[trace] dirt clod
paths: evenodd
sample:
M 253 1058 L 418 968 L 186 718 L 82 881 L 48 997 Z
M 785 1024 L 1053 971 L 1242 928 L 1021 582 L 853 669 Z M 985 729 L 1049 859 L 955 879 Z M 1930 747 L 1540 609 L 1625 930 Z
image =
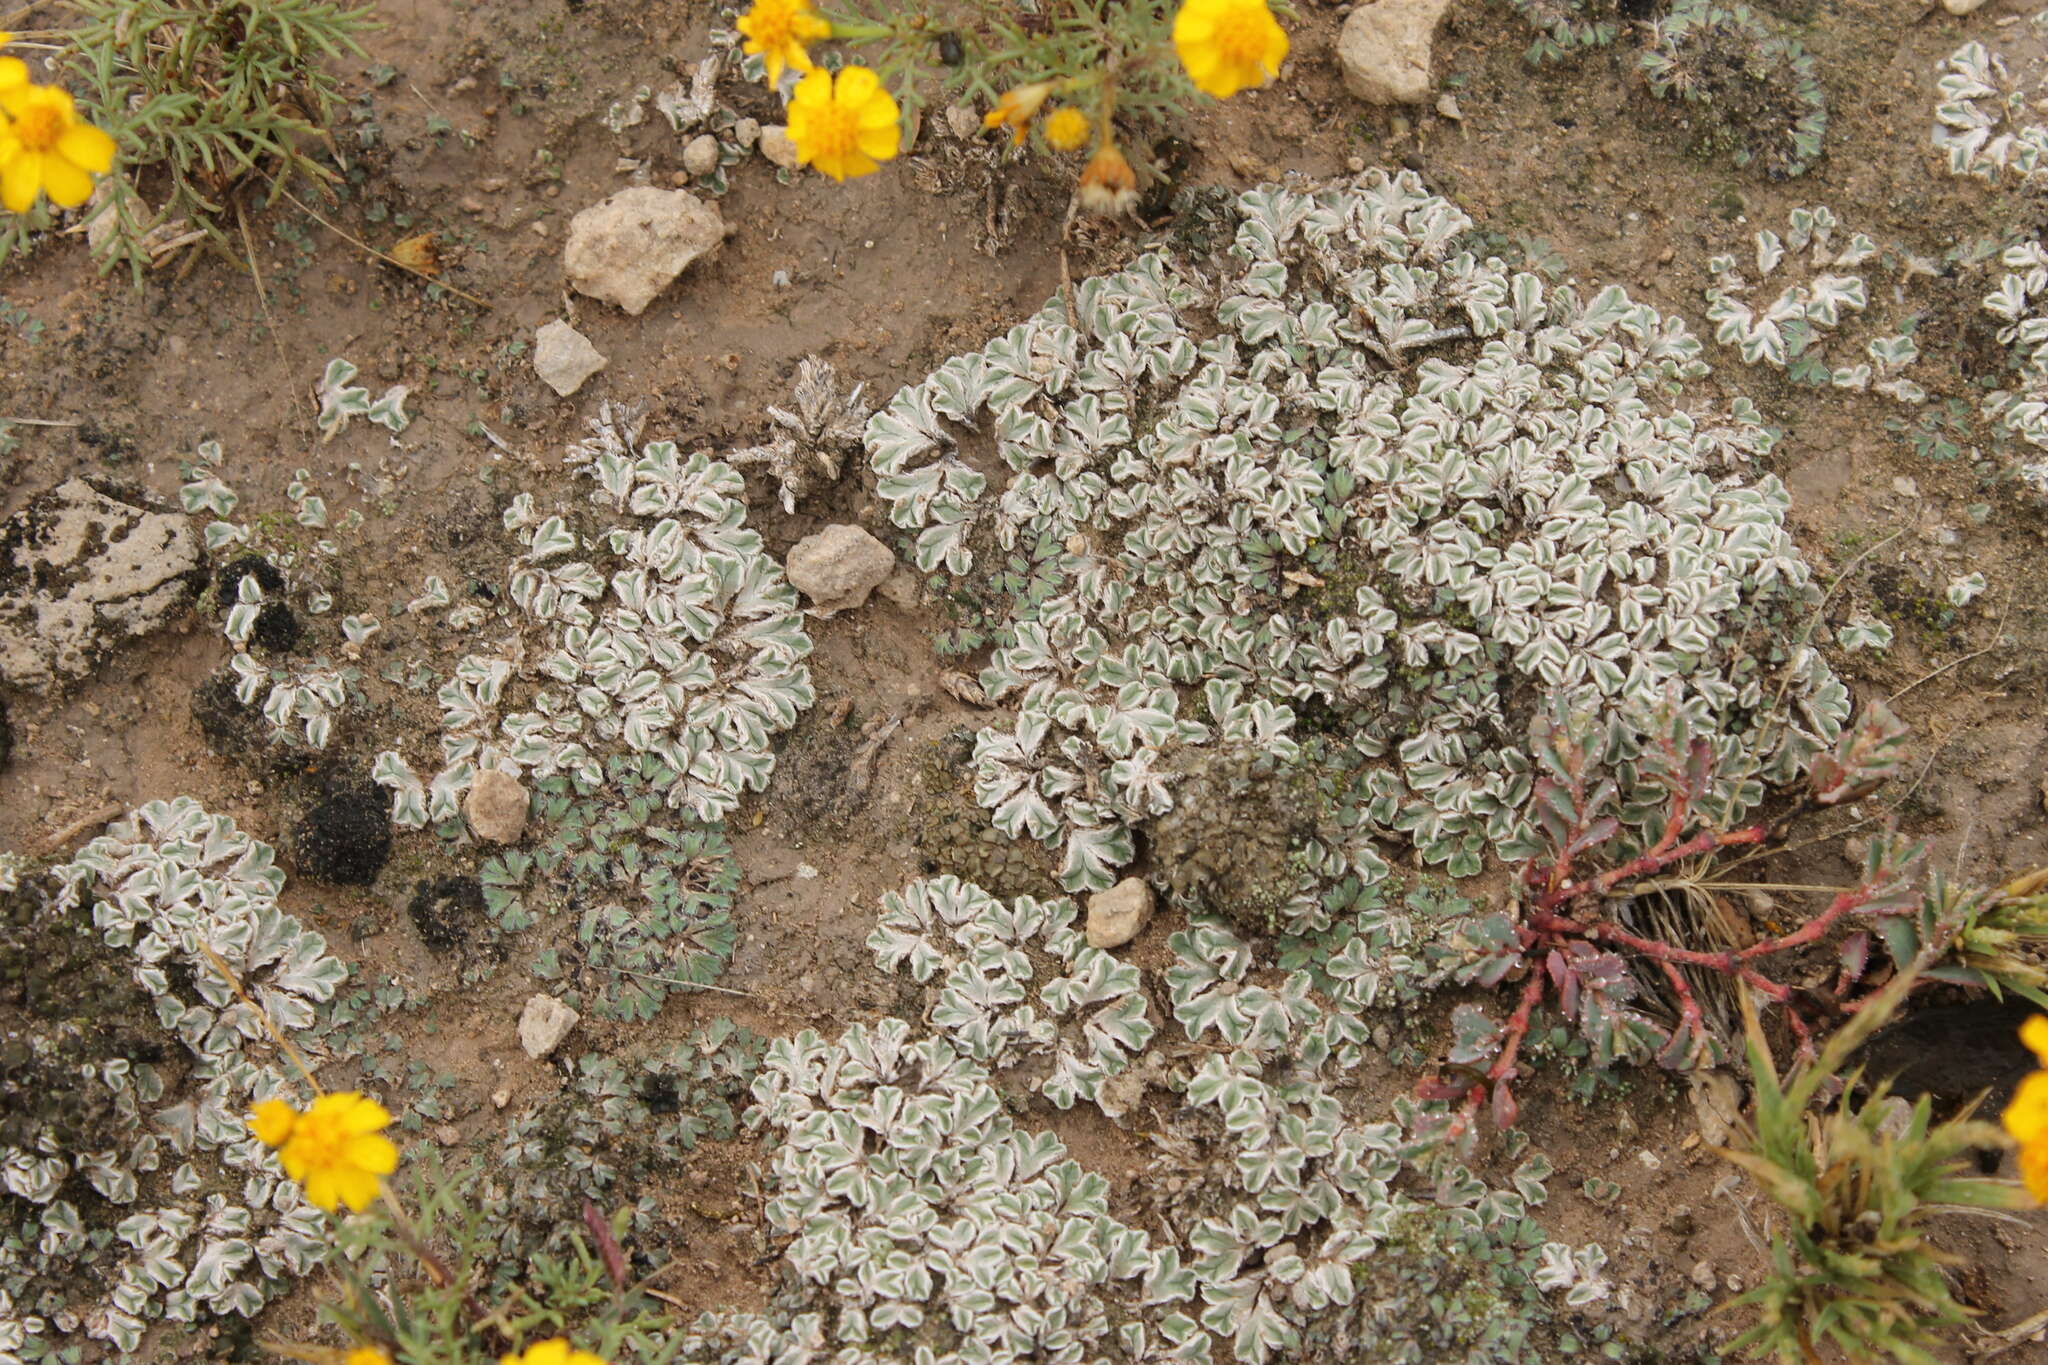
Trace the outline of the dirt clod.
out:
M 384 799 L 375 787 L 367 784 L 337 791 L 310 808 L 296 825 L 291 849 L 300 874 L 343 885 L 367 885 L 376 879 L 389 855 L 391 844 L 389 813 Z

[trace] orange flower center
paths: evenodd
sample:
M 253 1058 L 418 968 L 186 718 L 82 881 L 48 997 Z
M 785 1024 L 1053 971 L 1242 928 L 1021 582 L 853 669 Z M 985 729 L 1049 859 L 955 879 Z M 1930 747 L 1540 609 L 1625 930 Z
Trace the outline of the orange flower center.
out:
M 309 1171 L 338 1166 L 344 1163 L 344 1152 L 350 1135 L 333 1116 L 309 1111 L 299 1117 L 292 1130 L 288 1143 L 295 1159 L 302 1160 Z
M 14 121 L 12 132 L 26 151 L 47 154 L 55 150 L 66 129 L 66 121 L 61 111 L 47 106 L 36 106 L 30 108 Z
M 1239 67 L 1262 67 L 1268 34 L 1261 11 L 1257 7 L 1240 6 L 1232 8 L 1216 20 L 1215 39 L 1218 50 L 1229 64 Z
M 813 163 L 828 162 L 838 158 L 851 157 L 858 151 L 859 120 L 855 111 L 840 103 L 836 99 L 812 111 L 803 139 L 812 153 Z

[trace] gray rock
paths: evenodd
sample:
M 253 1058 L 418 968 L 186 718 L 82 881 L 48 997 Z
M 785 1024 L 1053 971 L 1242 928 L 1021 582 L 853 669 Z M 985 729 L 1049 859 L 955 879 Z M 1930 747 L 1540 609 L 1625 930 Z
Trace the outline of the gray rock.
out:
M 88 673 L 115 644 L 156 630 L 190 602 L 203 581 L 201 550 L 187 517 L 140 497 L 121 494 L 82 478 L 74 478 L 36 497 L 0 527 L 0 681 L 35 691 Z
M 790 583 L 812 601 L 815 614 L 823 617 L 863 605 L 872 591 L 890 577 L 897 564 L 887 547 L 862 528 L 852 525 L 832 525 L 799 541 L 789 552 L 785 568 Z
M 501 844 L 514 844 L 522 837 L 529 815 L 530 797 L 523 785 L 512 775 L 496 768 L 486 768 L 480 771 L 464 799 L 463 811 L 471 829 L 480 839 Z
M 733 139 L 742 150 L 752 150 L 762 135 L 762 126 L 758 120 L 750 117 L 742 117 L 735 122 L 732 131 Z
M 577 213 L 570 222 L 563 261 L 570 285 L 580 293 L 617 305 L 630 315 L 639 315 L 683 270 L 722 241 L 725 227 L 717 208 L 686 191 L 635 185 Z
M 1352 11 L 1340 34 L 1336 52 L 1347 89 L 1357 98 L 1373 104 L 1421 104 L 1429 101 L 1432 38 L 1450 0 L 1375 0 Z
M 520 1016 L 518 1030 L 521 1045 L 530 1057 L 540 1061 L 553 1053 L 580 1020 L 578 1012 L 551 996 L 537 993 L 529 997 Z
M 798 150 L 789 136 L 786 125 L 768 125 L 761 128 L 758 148 L 762 155 L 774 165 L 787 169 L 796 169 L 801 165 Z
M 1112 949 L 1128 943 L 1142 931 L 1151 918 L 1154 908 L 1154 894 L 1146 882 L 1136 877 L 1127 877 L 1109 889 L 1089 896 L 1087 904 L 1086 940 L 1089 946 L 1102 950 Z
M 682 155 L 684 170 L 693 177 L 708 176 L 718 168 L 720 157 L 720 147 L 716 137 L 708 133 L 699 135 L 688 143 Z
M 604 369 L 609 362 L 586 337 L 565 321 L 555 319 L 538 328 L 535 333 L 533 363 L 537 375 L 561 396 L 567 397 L 573 394 L 594 374 Z

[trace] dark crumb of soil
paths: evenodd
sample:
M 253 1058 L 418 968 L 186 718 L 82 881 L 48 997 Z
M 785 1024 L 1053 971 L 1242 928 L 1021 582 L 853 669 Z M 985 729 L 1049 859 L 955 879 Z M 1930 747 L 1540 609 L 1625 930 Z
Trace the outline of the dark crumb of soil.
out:
M 283 593 L 286 585 L 282 573 L 267 559 L 260 555 L 248 554 L 239 557 L 225 565 L 219 570 L 216 581 L 216 596 L 223 615 L 238 601 L 242 582 L 246 578 L 254 578 L 259 588 L 268 596 Z
M 435 952 L 447 952 L 457 947 L 472 935 L 483 914 L 484 900 L 481 884 L 475 878 L 466 876 L 445 876 L 431 881 L 418 881 L 407 910 L 424 944 Z
M 299 751 L 270 743 L 266 726 L 257 708 L 242 703 L 236 694 L 237 676 L 225 666 L 205 678 L 193 691 L 192 715 L 212 752 L 247 764 L 268 776 L 283 777 L 302 771 L 303 761 Z
M 344 783 L 305 813 L 295 827 L 291 851 L 300 874 L 342 885 L 367 885 L 374 881 L 388 858 L 391 845 L 391 830 L 386 802 L 373 784 L 349 785 Z
M 297 617 L 284 602 L 268 602 L 259 609 L 251 634 L 251 642 L 266 651 L 273 653 L 289 653 L 297 646 L 301 633 L 301 627 Z

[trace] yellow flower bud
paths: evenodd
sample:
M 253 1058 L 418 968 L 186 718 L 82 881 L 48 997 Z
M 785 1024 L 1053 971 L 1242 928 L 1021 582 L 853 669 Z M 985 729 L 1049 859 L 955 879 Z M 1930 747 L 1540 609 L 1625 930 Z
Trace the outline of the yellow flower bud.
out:
M 1078 150 L 1087 143 L 1091 130 L 1091 125 L 1086 115 L 1079 109 L 1069 106 L 1054 110 L 1046 119 L 1043 131 L 1047 143 L 1057 151 L 1068 152 Z

